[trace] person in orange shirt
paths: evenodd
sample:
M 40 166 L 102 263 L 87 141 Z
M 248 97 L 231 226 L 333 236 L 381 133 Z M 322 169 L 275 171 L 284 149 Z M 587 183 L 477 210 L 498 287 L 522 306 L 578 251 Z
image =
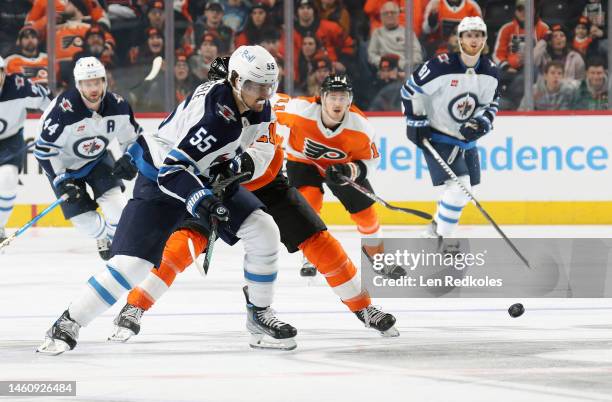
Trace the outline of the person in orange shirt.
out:
M 512 20 L 501 27 L 498 33 L 493 54 L 493 60 L 497 63 L 500 70 L 500 80 L 502 91 L 505 94 L 500 103 L 501 109 L 516 109 L 523 97 L 524 81 L 522 70 L 523 66 L 525 42 L 526 37 L 525 28 L 526 11 L 525 10 L 526 0 L 517 0 L 515 4 L 515 15 Z M 535 36 L 535 41 L 534 43 L 544 38 L 549 30 L 548 25 L 540 19 L 536 12 L 534 16 Z
M 367 326 L 380 331 L 383 336 L 398 336 L 394 317 L 373 306 L 367 291 L 362 289 L 359 273 L 338 241 L 331 235 L 318 215 L 296 189 L 290 186 L 281 170 L 284 158 L 282 139 L 276 131 L 276 125 L 272 123 L 268 132 L 262 135 L 255 144 L 241 156 L 240 172 L 250 172 L 251 178 L 243 185 L 261 200 L 278 225 L 282 242 L 290 253 L 301 250 L 313 261 L 332 289 L 345 305 Z M 141 317 L 170 287 L 178 274 L 192 264 L 194 257 L 204 252 L 207 244 L 208 230 L 190 220 L 172 234 L 166 244 L 160 266 L 151 270 L 147 278 L 129 293 L 127 302 L 115 320 L 116 329 L 110 340 L 123 342 L 139 332 Z M 227 76 L 227 58 L 218 58 L 212 63 L 209 75 L 210 80 L 223 79 Z M 281 109 L 289 100 L 288 96 L 278 93 L 274 102 Z
M 494 50 L 493 58 L 502 71 L 508 70 L 511 73 L 515 73 L 521 70 L 523 66 L 525 35 L 525 21 L 526 15 L 525 6 L 526 0 L 517 0 L 515 7 L 515 18 L 501 27 L 498 33 Z M 548 25 L 544 22 L 536 15 L 535 18 L 535 32 L 536 42 L 544 38 L 549 29 Z
M 434 52 L 439 53 L 443 53 L 447 51 L 447 40 L 453 30 L 464 17 L 482 17 L 482 12 L 479 5 L 473 0 L 431 0 L 428 4 L 425 10 L 422 31 L 426 35 L 425 46 L 428 53 Z
M 364 13 L 370 18 L 370 34 L 376 29 L 382 26 L 382 22 L 380 17 L 380 13 L 383 5 L 390 0 L 366 0 L 366 1 L 363 7 Z M 430 0 L 412 0 L 413 12 L 413 30 L 418 38 L 421 35 L 424 16 L 424 11 L 427 5 Z M 405 1 L 401 0 L 393 0 L 400 8 L 401 12 L 400 15 L 400 24 L 405 25 L 405 15 L 404 11 Z
M 48 64 L 48 58 L 46 53 L 40 52 L 39 47 L 39 41 L 38 32 L 31 26 L 25 25 L 19 32 L 17 40 L 17 44 L 18 52 L 7 57 L 5 61 L 7 74 L 20 74 L 30 79 L 34 82 L 40 84 L 47 84 L 48 80 L 47 74 Z
M 83 15 L 92 21 L 105 26 L 107 30 L 110 29 L 110 22 L 105 10 L 101 6 L 98 0 L 54 0 L 56 16 L 60 23 L 69 4 L 80 9 Z M 33 26 L 38 31 L 40 35 L 44 37 L 46 32 L 48 0 L 34 0 L 32 8 L 26 17 L 25 23 Z
M 374 139 L 374 130 L 361 110 L 352 104 L 353 88 L 348 76 L 344 74 L 331 74 L 322 83 L 320 97 L 301 97 L 291 100 L 282 108 L 277 108 L 276 112 L 279 125 L 287 126 L 290 132 L 286 146 L 288 160 L 286 167 L 290 184 L 298 189 L 316 212 L 320 213 L 323 202 L 323 183 L 325 183 L 350 214 L 365 242 L 363 251 L 369 259 L 376 254 L 384 252 L 384 246 L 381 238 L 382 232 L 377 214 L 373 206 L 374 201 L 347 184 L 344 179 L 348 177 L 373 193 L 373 189 L 368 180 L 368 174 L 375 170 L 379 155 Z M 397 265 L 383 267 L 383 272 L 389 276 L 400 277 L 405 275 L 405 270 Z M 313 276 L 316 272 L 306 257 L 301 272 L 302 276 Z
M 593 39 L 590 34 L 590 23 L 588 18 L 584 16 L 581 16 L 578 21 L 574 29 L 574 37 L 573 39 L 572 48 L 580 53 L 584 57 L 586 57 L 589 47 L 593 41 Z

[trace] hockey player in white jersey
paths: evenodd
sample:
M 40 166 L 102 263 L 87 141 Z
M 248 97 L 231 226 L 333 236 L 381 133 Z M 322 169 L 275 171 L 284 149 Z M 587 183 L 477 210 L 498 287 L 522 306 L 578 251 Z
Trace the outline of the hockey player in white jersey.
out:
M 44 111 L 50 102 L 49 93 L 47 89 L 40 85 L 32 83 L 30 80 L 19 74 L 6 74 L 5 60 L 0 56 L 0 243 L 6 238 L 5 227 L 12 212 L 17 193 L 19 170 L 23 164 L 27 149 L 24 139 L 23 129 L 26 116 L 26 109 L 37 109 Z
M 498 69 L 490 59 L 481 54 L 486 43 L 487 28 L 481 17 L 466 17 L 459 23 L 458 30 L 460 53 L 441 54 L 429 60 L 413 73 L 401 89 L 403 111 L 407 120 L 407 137 L 423 149 L 422 139 L 427 138 L 440 155 L 448 164 L 467 189 L 480 183 L 480 167 L 476 141 L 490 131 L 498 109 Z M 441 239 L 451 235 L 456 228 L 463 209 L 469 200 L 457 184 L 442 169 L 427 149 L 423 150 L 429 171 L 434 186 L 444 186 L 434 219 L 424 235 Z
M 136 163 L 140 171 L 135 184 L 134 195 L 123 212 L 112 247 L 113 256 L 109 261 L 105 270 L 91 277 L 82 293 L 49 329 L 45 342 L 37 351 L 48 354 L 59 354 L 76 346 L 80 328 L 87 325 L 120 298 L 122 294 L 143 280 L 153 266 L 159 266 L 164 246 L 171 233 L 188 217 L 195 217 L 203 227 L 210 228 L 213 221 L 219 222 L 219 237 L 231 246 L 241 239 L 245 250 L 244 277 L 248 286 L 244 291 L 247 298 L 247 328 L 251 333 L 250 346 L 262 348 L 293 349 L 297 332 L 294 327 L 279 320 L 270 306 L 277 274 L 280 243 L 279 231 L 272 217 L 263 211 L 264 204 L 241 185 L 230 187 L 221 197 L 212 191 L 215 178 L 233 176 L 242 153 L 268 130 L 273 117 L 269 100 L 276 90 L 278 83 L 278 67 L 272 55 L 260 46 L 241 46 L 232 54 L 229 64 L 229 80 L 208 82 L 201 85 L 160 124 L 157 135 L 152 138 L 140 137 L 131 151 L 132 155 L 140 154 Z
M 130 105 L 120 95 L 107 91 L 106 72 L 101 62 L 94 57 L 86 57 L 78 60 L 74 69 L 74 75 L 76 87 L 68 90 L 56 98 L 47 109 L 39 121 L 40 136 L 36 143 L 34 154 L 47 175 L 56 195 L 68 194 L 69 198 L 61 206 L 64 216 L 82 233 L 96 240 L 99 254 L 106 261 L 110 256 L 110 246 L 122 211 L 127 202 L 122 192 L 123 185 L 121 179 L 132 179 L 136 173 L 126 156 L 115 162 L 107 148 L 112 140 L 116 138 L 122 150 L 135 141 L 141 130 L 135 119 Z M 87 192 L 86 186 L 92 189 L 93 200 Z M 99 205 L 104 216 L 95 211 Z

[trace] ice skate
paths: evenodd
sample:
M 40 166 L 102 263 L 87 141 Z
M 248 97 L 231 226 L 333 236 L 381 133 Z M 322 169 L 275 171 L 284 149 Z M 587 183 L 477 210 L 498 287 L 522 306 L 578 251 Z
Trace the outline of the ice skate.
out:
M 444 254 L 456 254 L 460 252 L 460 245 L 459 241 L 454 241 L 444 237 L 437 232 L 437 224 L 435 220 L 432 220 L 425 230 L 421 235 L 422 238 L 430 238 L 437 239 L 437 252 Z
M 304 256 L 303 258 L 303 262 L 302 266 L 300 270 L 300 276 L 303 277 L 312 277 L 316 276 L 317 270 L 315 266 Z
M 101 258 L 105 261 L 109 260 L 111 257 L 111 243 L 109 239 L 105 238 L 101 239 L 97 239 L 97 249 L 99 254 Z
M 394 326 L 396 320 L 394 316 L 388 313 L 386 313 L 374 306 L 371 305 L 354 313 L 358 319 L 364 323 L 366 327 L 376 329 L 384 337 L 396 337 L 400 335 L 399 331 Z
M 5 230 L 3 227 L 0 227 L 0 243 L 1 243 L 7 238 Z
M 296 349 L 297 345 L 294 338 L 297 334 L 297 330 L 289 324 L 283 322 L 276 318 L 274 310 L 269 307 L 264 308 L 255 306 L 249 302 L 248 289 L 246 285 L 243 290 L 246 299 L 247 315 L 247 328 L 251 335 L 249 343 L 252 348 L 290 350 Z
M 79 335 L 80 325 L 71 318 L 67 309 L 47 332 L 45 340 L 41 346 L 39 346 L 36 352 L 43 354 L 55 356 L 75 348 Z
M 381 275 L 384 277 L 391 279 L 398 279 L 402 277 L 407 275 L 406 271 L 403 267 L 394 264 L 388 265 L 385 264 L 382 269 L 379 270 L 373 269 L 376 273 Z M 373 256 L 377 253 L 373 253 L 368 250 L 366 246 L 362 246 L 362 251 L 372 266 L 374 266 L 374 261 Z
M 108 341 L 115 342 L 125 342 L 133 336 L 138 334 L 140 330 L 140 324 L 144 309 L 137 307 L 127 303 L 122 309 L 114 321 L 115 327 L 113 334 L 109 336 Z

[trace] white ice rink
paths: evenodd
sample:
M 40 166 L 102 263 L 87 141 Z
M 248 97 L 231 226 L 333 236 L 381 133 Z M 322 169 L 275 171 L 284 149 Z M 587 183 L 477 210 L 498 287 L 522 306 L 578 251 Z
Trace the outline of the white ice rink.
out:
M 113 317 L 124 304 L 125 298 L 82 331 L 76 350 L 54 358 L 33 353 L 43 335 L 93 273 L 104 268 L 92 242 L 78 237 L 73 229 L 34 229 L 17 239 L 0 258 L 0 380 L 77 380 L 77 398 L 13 398 L 19 401 L 64 400 L 75 401 L 264 401 L 268 402 L 327 401 L 409 402 L 434 401 L 612 401 L 612 299 L 553 299 L 521 300 L 528 310 L 521 318 L 511 319 L 505 309 L 517 300 L 485 299 L 376 299 L 375 304 L 396 315 L 401 337 L 387 340 L 365 327 L 340 303 L 321 279 L 310 285 L 299 276 L 300 257 L 284 253 L 274 306 L 280 318 L 298 327 L 298 348 L 291 352 L 253 350 L 248 347 L 242 291 L 242 246 L 231 249 L 220 242 L 216 245 L 211 271 L 205 280 L 192 267 L 182 274 L 165 297 L 144 316 L 141 334 L 125 344 L 112 344 L 104 341 L 111 332 Z M 611 227 L 506 227 L 508 234 L 515 237 L 611 237 Z M 332 228 L 357 263 L 359 259 L 359 237 L 352 228 Z M 462 227 L 458 235 L 468 237 L 494 237 L 493 229 L 484 227 Z M 387 228 L 388 236 L 415 236 L 417 227 Z

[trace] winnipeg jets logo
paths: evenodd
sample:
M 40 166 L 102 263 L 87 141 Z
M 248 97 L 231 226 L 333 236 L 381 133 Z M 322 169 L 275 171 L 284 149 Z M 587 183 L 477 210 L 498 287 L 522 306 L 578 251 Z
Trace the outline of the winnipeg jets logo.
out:
M 116 94 L 113 93 L 113 95 L 116 100 L 116 101 L 118 104 L 124 101 L 124 100 L 120 95 Z
M 60 104 L 60 108 L 65 112 L 73 112 L 72 104 L 71 103 L 67 98 L 63 98 Z
M 467 121 L 471 118 L 479 104 L 476 95 L 472 93 L 464 93 L 452 99 L 449 103 L 448 107 L 448 111 L 452 119 L 459 123 L 462 123 Z
M 231 109 L 230 107 L 218 103 L 216 104 L 217 108 L 217 112 L 228 124 L 232 121 L 237 122 L 237 120 L 235 116 L 235 114 Z
M 16 89 L 18 90 L 23 87 L 25 86 L 25 81 L 23 77 L 21 76 L 15 76 L 15 81 Z
M 78 156 L 85 159 L 95 159 L 99 156 L 105 151 L 108 144 L 108 140 L 103 137 L 87 137 L 89 138 L 84 138 L 74 143 L 73 148 L 74 153 Z
M 331 148 L 307 138 L 304 143 L 304 155 L 311 159 L 323 159 L 340 160 L 346 158 L 347 156 L 342 150 Z

